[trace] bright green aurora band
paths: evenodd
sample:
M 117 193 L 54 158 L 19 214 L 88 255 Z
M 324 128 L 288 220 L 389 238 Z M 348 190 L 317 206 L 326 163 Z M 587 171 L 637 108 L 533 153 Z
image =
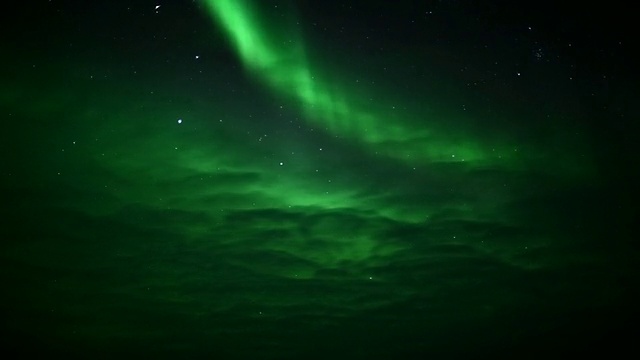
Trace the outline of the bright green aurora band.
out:
M 415 119 L 406 119 L 406 112 L 399 116 L 393 104 L 379 104 L 357 95 L 356 91 L 348 92 L 345 86 L 323 80 L 307 61 L 303 41 L 294 23 L 283 29 L 279 29 L 259 13 L 250 1 L 208 0 L 206 4 L 214 17 L 226 31 L 245 65 L 256 76 L 277 92 L 298 101 L 305 114 L 306 120 L 334 134 L 366 144 L 373 152 L 390 156 L 408 163 L 475 161 L 482 163 L 491 162 L 497 158 L 495 143 L 491 147 L 483 146 L 472 138 L 451 134 L 446 137 L 426 127 L 423 120 L 418 126 Z M 500 147 L 503 162 L 513 155 Z

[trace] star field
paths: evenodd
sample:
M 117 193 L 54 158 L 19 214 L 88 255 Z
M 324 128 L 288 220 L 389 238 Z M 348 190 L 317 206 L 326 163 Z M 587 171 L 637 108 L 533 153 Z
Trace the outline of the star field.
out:
M 1 73 L 0 110 L 3 116 L 1 181 L 4 197 L 0 258 L 4 288 L 2 346 L 26 356 L 114 357 L 118 356 L 241 359 L 349 359 L 509 357 L 537 358 L 551 354 L 588 354 L 607 342 L 624 351 L 626 322 L 636 318 L 637 284 L 631 173 L 637 162 L 632 94 L 636 91 L 628 55 L 630 45 L 615 2 L 597 10 L 586 5 L 568 12 L 548 3 L 517 5 L 501 1 L 473 4 L 462 1 L 357 1 L 343 2 L 222 0 L 95 3 L 51 0 L 16 9 L 4 23 L 7 38 Z

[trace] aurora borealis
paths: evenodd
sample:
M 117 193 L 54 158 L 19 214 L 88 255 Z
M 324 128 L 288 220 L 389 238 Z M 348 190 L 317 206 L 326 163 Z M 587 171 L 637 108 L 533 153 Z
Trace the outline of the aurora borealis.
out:
M 223 0 L 95 3 L 53 0 L 14 10 L 3 63 L 0 103 L 4 120 L 2 182 L 4 196 L 2 240 L 3 348 L 29 355 L 61 355 L 86 358 L 351 359 L 514 357 L 588 353 L 608 341 L 625 350 L 622 327 L 637 317 L 636 246 L 632 237 L 631 169 L 637 162 L 630 96 L 636 86 L 626 74 L 628 46 L 621 27 L 591 28 L 593 16 L 614 20 L 618 11 L 585 8 L 575 13 L 549 12 L 545 1 L 525 10 L 501 1 L 478 4 L 461 1 L 277 1 Z

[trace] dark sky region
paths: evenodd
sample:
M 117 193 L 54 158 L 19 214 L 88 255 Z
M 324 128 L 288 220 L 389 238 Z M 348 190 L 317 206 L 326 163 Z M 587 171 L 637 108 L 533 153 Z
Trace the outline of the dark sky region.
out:
M 637 79 L 631 59 L 631 10 L 615 1 L 589 5 L 539 1 L 271 1 L 228 0 L 88 1 L 40 0 L 14 3 L 2 11 L 2 53 L 0 77 L 2 223 L 0 253 L 2 292 L 1 349 L 25 356 L 63 355 L 71 358 L 358 359 L 550 358 L 604 351 L 639 351 L 633 345 L 638 299 L 635 185 L 631 174 L 637 167 Z

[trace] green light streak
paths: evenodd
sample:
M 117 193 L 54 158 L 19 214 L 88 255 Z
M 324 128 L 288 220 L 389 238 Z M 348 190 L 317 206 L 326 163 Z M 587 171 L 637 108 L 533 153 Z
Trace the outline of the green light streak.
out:
M 286 29 L 279 29 L 258 12 L 251 1 L 221 0 L 207 0 L 206 4 L 211 15 L 223 27 L 241 59 L 249 71 L 277 93 L 296 100 L 305 113 L 305 120 L 335 135 L 355 140 L 368 147 L 370 152 L 402 160 L 409 164 L 440 162 L 474 162 L 481 165 L 498 161 L 504 166 L 506 161 L 516 159 L 515 154 L 506 150 L 507 146 L 501 145 L 482 146 L 477 140 L 467 136 L 438 133 L 433 126 L 424 126 L 428 119 L 439 115 L 412 114 L 411 110 L 400 113 L 394 105 L 375 103 L 358 95 L 357 90 L 349 91 L 347 86 L 336 81 L 328 81 L 319 76 L 321 72 L 310 66 L 297 28 L 293 25 Z M 500 156 L 495 153 L 495 147 L 499 147 Z

